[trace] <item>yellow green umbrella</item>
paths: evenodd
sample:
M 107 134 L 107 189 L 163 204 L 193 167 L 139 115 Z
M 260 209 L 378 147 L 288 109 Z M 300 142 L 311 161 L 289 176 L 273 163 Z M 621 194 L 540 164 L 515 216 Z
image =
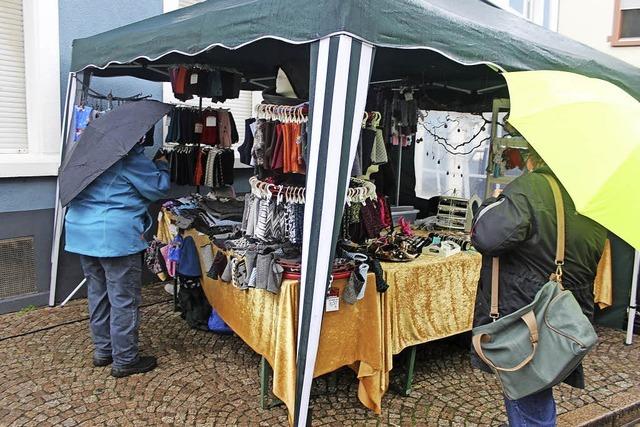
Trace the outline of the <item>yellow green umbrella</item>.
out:
M 640 133 L 640 103 L 620 88 L 608 82 L 568 72 L 552 71 L 533 71 L 504 73 L 509 88 L 511 107 L 508 120 L 536 150 L 558 177 L 574 201 L 577 211 L 601 224 L 636 248 L 640 249 Z

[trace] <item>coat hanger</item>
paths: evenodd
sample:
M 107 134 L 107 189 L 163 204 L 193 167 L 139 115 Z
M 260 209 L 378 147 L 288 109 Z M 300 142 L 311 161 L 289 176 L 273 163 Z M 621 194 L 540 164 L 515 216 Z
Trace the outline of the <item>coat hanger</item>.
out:
M 276 198 L 276 204 L 279 205 L 282 203 L 283 199 L 282 190 L 283 192 L 283 185 L 280 185 L 276 188 L 278 188 L 278 192 Z

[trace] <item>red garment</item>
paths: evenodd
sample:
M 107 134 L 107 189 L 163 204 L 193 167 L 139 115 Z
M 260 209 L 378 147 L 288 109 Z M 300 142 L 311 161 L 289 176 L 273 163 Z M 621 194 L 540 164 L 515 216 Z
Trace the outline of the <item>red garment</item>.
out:
M 304 162 L 302 154 L 302 148 L 300 143 L 301 125 L 296 123 L 291 123 L 289 126 L 289 134 L 286 142 L 288 149 L 287 155 L 289 168 L 289 172 L 304 174 L 305 172 Z
M 507 169 L 511 169 L 515 168 L 524 169 L 524 162 L 520 150 L 516 148 L 506 148 L 503 153 L 503 159 L 505 160 Z
M 272 154 L 271 169 L 282 169 L 284 165 L 284 136 L 285 132 L 284 127 L 286 125 L 280 123 L 276 125 L 276 140 L 273 152 Z
M 217 113 L 214 111 L 206 111 L 203 115 L 203 124 L 204 126 L 201 138 L 201 143 L 208 145 L 217 145 L 219 140 L 218 135 Z M 209 126 L 206 124 L 209 123 Z
M 390 215 L 390 211 L 386 197 L 378 193 L 377 200 L 379 208 L 380 218 L 381 222 L 385 228 L 392 226 L 392 219 Z
M 203 150 L 198 150 L 196 156 L 196 163 L 194 173 L 194 185 L 204 185 L 204 172 L 206 160 L 206 156 Z
M 176 93 L 176 82 L 178 74 L 178 69 L 177 67 L 173 67 L 169 69 L 169 72 L 172 89 L 173 92 Z
M 291 143 L 292 123 L 282 123 L 283 139 L 283 172 L 285 173 L 292 172 L 291 157 L 291 152 L 292 148 Z
M 185 92 L 186 81 L 189 73 L 187 69 L 183 66 L 179 66 L 178 69 L 175 82 L 174 91 L 175 94 L 184 94 Z

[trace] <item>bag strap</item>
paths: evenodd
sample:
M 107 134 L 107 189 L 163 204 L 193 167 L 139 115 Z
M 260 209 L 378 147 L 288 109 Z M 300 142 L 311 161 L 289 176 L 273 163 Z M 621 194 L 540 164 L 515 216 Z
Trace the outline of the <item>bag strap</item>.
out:
M 544 178 L 548 181 L 553 194 L 555 205 L 557 224 L 557 238 L 555 262 L 556 264 L 556 269 L 555 273 L 551 274 L 550 279 L 557 282 L 562 286 L 562 279 L 565 254 L 565 213 L 561 190 L 555 178 L 547 174 L 543 174 Z M 492 265 L 491 300 L 490 317 L 495 320 L 499 317 L 499 257 L 493 257 Z
M 490 317 L 493 319 L 497 319 L 499 316 L 499 305 L 498 301 L 499 289 L 499 257 L 493 257 L 492 262 L 492 272 L 491 295 L 491 300 Z
M 555 202 L 557 222 L 557 236 L 556 255 L 555 259 L 556 265 L 556 272 L 549 278 L 561 284 L 563 275 L 562 266 L 564 265 L 565 253 L 565 214 L 564 205 L 561 192 L 558 184 L 555 178 L 551 177 L 550 175 L 545 174 L 543 175 L 548 182 L 552 190 Z

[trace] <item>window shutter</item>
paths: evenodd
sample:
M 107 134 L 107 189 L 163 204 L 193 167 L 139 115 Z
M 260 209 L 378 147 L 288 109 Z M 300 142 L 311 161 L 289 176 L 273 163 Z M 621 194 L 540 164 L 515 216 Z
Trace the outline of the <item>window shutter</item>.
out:
M 26 152 L 28 147 L 27 142 L 27 128 L 25 82 L 25 67 L 23 21 L 22 0 L 3 0 L 3 4 L 0 8 L 0 153 L 7 153 Z

